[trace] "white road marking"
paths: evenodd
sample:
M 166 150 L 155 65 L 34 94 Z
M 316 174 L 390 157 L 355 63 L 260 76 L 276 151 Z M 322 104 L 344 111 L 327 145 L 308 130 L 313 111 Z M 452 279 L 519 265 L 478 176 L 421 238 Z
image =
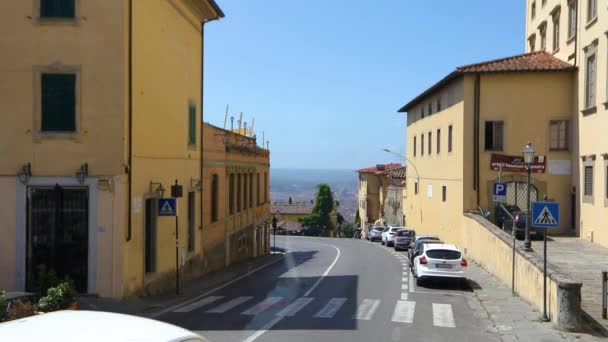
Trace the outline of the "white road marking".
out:
M 212 303 L 223 298 L 223 296 L 210 296 L 189 304 L 180 308 L 174 310 L 173 312 L 182 313 L 184 313 L 192 311 L 204 306 Z
M 413 273 L 411 272 L 409 272 L 409 283 L 413 285 L 409 288 L 409 292 L 415 292 L 414 288 L 415 286 L 413 278 Z
M 354 317 L 354 319 L 363 320 L 370 320 L 373 315 L 377 309 L 380 303 L 380 300 L 364 299 L 357 309 L 357 311 Z
M 322 318 L 333 318 L 333 317 L 339 310 L 347 300 L 346 298 L 333 298 L 313 317 Z
M 252 299 L 254 297 L 250 296 L 241 296 L 222 304 L 207 311 L 207 313 L 223 313 L 236 307 Z
M 401 289 L 404 290 L 408 290 L 408 284 L 402 284 Z
M 455 327 L 454 317 L 453 315 L 452 306 L 449 304 L 442 304 L 432 303 L 433 311 L 433 322 L 434 326 L 445 327 Z
M 268 297 L 268 298 L 244 311 L 240 314 L 245 315 L 256 315 L 260 314 L 268 309 L 280 301 L 283 300 L 283 297 Z
M 289 317 L 293 316 L 308 304 L 313 301 L 314 298 L 308 297 L 302 297 L 293 302 L 286 307 L 284 309 L 277 313 L 277 316 L 282 316 Z
M 393 322 L 413 323 L 414 318 L 415 308 L 416 302 L 412 301 L 407 301 L 401 300 L 403 301 L 398 301 L 393 314 L 392 319 Z
M 270 321 L 266 324 L 259 330 L 254 333 L 244 340 L 243 342 L 252 342 L 269 330 L 275 325 L 280 322 L 284 318 L 281 316 L 277 316 L 276 318 Z M 318 279 L 304 295 L 304 297 L 308 297 L 310 294 L 330 272 L 337 262 L 339 258 L 341 253 L 339 248 L 332 245 L 327 244 L 323 244 L 331 247 L 337 250 L 337 254 L 331 265 L 327 268 L 323 275 Z
M 405 273 L 403 279 L 402 277 L 402 282 L 407 283 L 408 281 L 408 279 L 405 275 Z
M 408 292 L 402 292 L 401 295 L 401 300 L 407 300 L 408 298 Z

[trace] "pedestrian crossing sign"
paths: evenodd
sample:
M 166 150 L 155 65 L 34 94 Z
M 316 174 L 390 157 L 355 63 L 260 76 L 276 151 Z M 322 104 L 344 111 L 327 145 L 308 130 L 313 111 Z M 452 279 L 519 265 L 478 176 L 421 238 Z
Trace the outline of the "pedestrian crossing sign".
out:
M 176 199 L 174 198 L 160 198 L 158 201 L 158 216 L 177 216 L 177 206 Z
M 545 228 L 557 228 L 560 226 L 559 211 L 559 203 L 553 202 L 536 202 L 532 204 L 532 224 L 534 227 Z

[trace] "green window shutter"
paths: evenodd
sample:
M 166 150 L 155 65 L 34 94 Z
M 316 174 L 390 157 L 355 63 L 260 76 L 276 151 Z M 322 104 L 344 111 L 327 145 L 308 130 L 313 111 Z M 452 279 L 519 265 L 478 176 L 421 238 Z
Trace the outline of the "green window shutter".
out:
M 194 104 L 190 104 L 189 106 L 188 117 L 188 144 L 191 145 L 196 145 L 196 108 Z
M 41 109 L 42 119 L 41 130 L 49 132 L 72 132 L 76 131 L 76 74 L 42 74 L 41 81 L 41 89 L 42 94 L 41 99 Z
M 45 18 L 75 18 L 75 0 L 40 0 L 40 17 Z

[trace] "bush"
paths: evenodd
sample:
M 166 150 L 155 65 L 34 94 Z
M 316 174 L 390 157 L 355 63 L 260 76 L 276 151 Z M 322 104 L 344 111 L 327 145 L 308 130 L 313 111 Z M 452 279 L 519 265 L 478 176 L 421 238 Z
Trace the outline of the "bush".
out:
M 0 291 L 0 322 L 7 320 L 8 318 L 7 301 L 5 295 L 5 291 Z
M 42 264 L 37 267 L 37 277 L 36 284 L 38 289 L 38 293 L 42 296 L 46 295 L 49 288 L 54 287 L 60 284 L 59 278 L 54 270 L 48 270 L 47 265 Z
M 45 312 L 54 311 L 65 309 L 76 300 L 78 294 L 71 281 L 65 281 L 54 287 L 48 288 L 47 295 L 39 299 L 38 307 L 40 310 Z

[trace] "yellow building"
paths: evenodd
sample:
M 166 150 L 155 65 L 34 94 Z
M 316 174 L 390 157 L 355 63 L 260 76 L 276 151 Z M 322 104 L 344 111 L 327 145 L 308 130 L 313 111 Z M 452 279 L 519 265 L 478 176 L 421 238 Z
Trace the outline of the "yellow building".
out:
M 269 181 L 269 151 L 257 146 L 256 139 L 204 123 L 203 130 L 203 224 L 202 234 L 203 252 L 201 260 L 205 269 L 217 269 L 247 258 L 270 253 L 268 244 L 270 216 Z
M 200 143 L 203 23 L 223 17 L 223 13 L 213 0 L 121 1 L 90 0 L 78 1 L 33 0 L 0 2 L 2 54 L 0 58 L 0 111 L 5 119 L 0 131 L 0 188 L 4 194 L 0 203 L 0 273 L 0 289 L 35 292 L 38 266 L 43 265 L 73 279 L 79 291 L 107 297 L 125 297 L 152 293 L 173 287 L 175 272 L 175 219 L 157 216 L 157 198 L 170 196 L 170 187 L 176 181 L 183 186 L 183 197 L 178 199 L 179 223 L 179 260 L 186 278 L 193 276 L 189 261 L 203 252 L 201 222 L 201 154 Z
M 554 232 L 566 232 L 571 228 L 570 211 L 575 202 L 571 200 L 571 177 L 570 173 L 572 137 L 562 130 L 572 121 L 572 103 L 570 95 L 573 87 L 574 67 L 543 52 L 537 52 L 460 67 L 409 102 L 399 112 L 407 112 L 407 158 L 417 172 L 408 172 L 404 208 L 408 226 L 416 228 L 417 232 L 437 234 L 448 242 L 460 244 L 463 213 L 481 208 L 493 212 L 492 185 L 500 179 L 508 184 L 507 204 L 516 205 L 525 210 L 525 186 L 526 174 L 521 163 L 522 149 L 530 141 L 537 155 L 532 178 L 532 201 L 547 195 L 548 199 L 560 202 L 562 227 Z
M 363 233 L 365 238 L 368 229 L 375 225 L 384 225 L 382 208 L 383 208 L 387 185 L 385 177 L 383 175 L 384 172 L 402 167 L 402 165 L 395 163 L 389 164 L 379 164 L 375 166 L 361 169 L 356 172 L 359 174 L 358 189 L 358 207 L 361 220 L 361 228 L 363 228 Z
M 608 247 L 608 229 L 604 226 L 608 219 L 608 137 L 603 129 L 608 126 L 608 86 L 606 76 L 608 72 L 608 40 L 605 33 L 608 29 L 608 14 L 604 3 L 596 0 L 526 0 L 526 27 L 527 51 L 545 50 L 557 57 L 578 67 L 574 81 L 573 92 L 570 96 L 574 106 L 571 130 L 576 138 L 573 144 L 573 188 L 577 203 L 575 223 L 580 237 Z

